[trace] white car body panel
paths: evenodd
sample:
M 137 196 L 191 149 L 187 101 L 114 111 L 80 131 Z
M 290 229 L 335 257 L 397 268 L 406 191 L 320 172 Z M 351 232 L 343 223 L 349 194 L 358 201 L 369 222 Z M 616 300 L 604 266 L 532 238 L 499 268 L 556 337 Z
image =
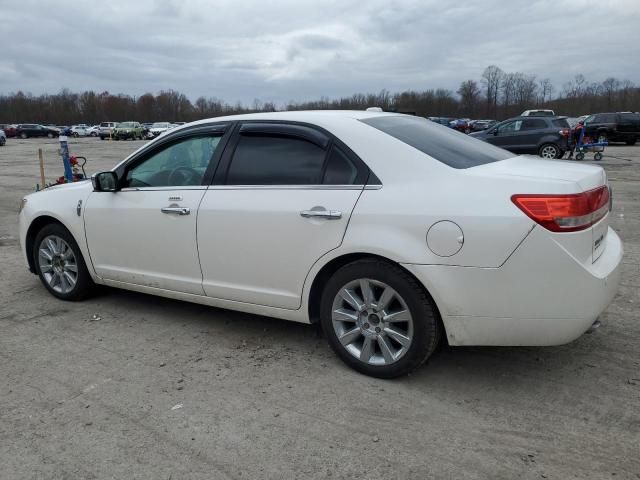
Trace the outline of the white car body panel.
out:
M 204 290 L 208 296 L 281 308 L 296 309 L 300 308 L 302 289 L 306 275 L 317 260 L 328 252 L 340 246 L 352 211 L 363 188 L 332 189 L 328 188 L 239 188 L 231 187 L 211 187 L 206 193 L 199 211 L 198 246 L 202 268 Z M 335 220 L 303 218 L 299 212 L 315 208 L 342 212 L 342 217 Z
M 553 345 L 573 340 L 585 331 L 613 298 L 619 281 L 623 249 L 620 239 L 608 226 L 608 216 L 591 228 L 573 233 L 552 233 L 533 222 L 509 200 L 516 193 L 578 193 L 607 184 L 602 168 L 523 156 L 466 169 L 453 169 L 406 144 L 357 120 L 386 114 L 375 112 L 281 112 L 210 119 L 175 128 L 161 138 L 195 125 L 249 119 L 307 122 L 322 127 L 344 141 L 372 170 L 382 183 L 362 189 L 197 187 L 177 189 L 170 194 L 183 197 L 178 203 L 191 209 L 191 216 L 162 215 L 160 208 L 171 204 L 168 191 L 93 192 L 89 181 L 49 189 L 27 196 L 27 203 L 20 216 L 20 236 L 25 254 L 29 224 L 43 214 L 63 223 L 76 238 L 93 279 L 100 283 L 213 306 L 310 323 L 310 297 L 313 281 L 326 264 L 347 254 L 378 255 L 403 266 L 423 284 L 437 303 L 451 345 Z M 456 225 L 463 231 L 462 247 L 452 255 L 442 257 L 431 250 L 426 239 L 430 227 L 444 220 Z M 300 218 L 299 211 L 319 206 L 344 213 L 340 221 Z M 159 138 L 140 148 L 150 149 Z M 76 208 L 79 200 L 83 201 L 79 217 Z
M 102 279 L 202 295 L 202 277 L 196 244 L 196 223 L 198 207 L 206 190 L 205 188 L 155 190 L 151 189 L 128 189 L 114 193 L 110 192 L 93 192 L 87 201 L 84 213 L 86 236 L 95 273 Z M 190 208 L 190 215 L 179 215 L 163 213 L 160 208 L 175 206 Z M 173 196 L 182 200 L 172 200 Z

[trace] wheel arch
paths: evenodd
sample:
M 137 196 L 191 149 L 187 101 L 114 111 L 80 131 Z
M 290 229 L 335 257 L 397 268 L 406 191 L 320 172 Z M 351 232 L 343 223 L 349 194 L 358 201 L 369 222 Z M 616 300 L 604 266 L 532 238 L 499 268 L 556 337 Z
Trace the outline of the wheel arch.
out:
M 407 274 L 414 278 L 427 294 L 436 310 L 438 320 L 442 329 L 445 334 L 443 338 L 447 339 L 445 326 L 442 320 L 442 316 L 436 300 L 427 287 L 410 271 L 401 264 L 384 256 L 365 252 L 358 252 L 354 253 L 347 253 L 334 258 L 321 267 L 314 278 L 309 291 L 307 306 L 310 323 L 315 324 L 319 323 L 320 311 L 320 301 L 324 286 L 334 273 L 344 266 L 355 261 L 366 259 L 377 259 L 388 263 L 400 268 Z
M 35 264 L 33 256 L 33 251 L 35 239 L 39 231 L 46 226 L 50 224 L 58 224 L 65 228 L 73 237 L 71 230 L 58 219 L 49 215 L 41 215 L 32 220 L 27 230 L 25 241 L 25 249 L 30 273 L 36 273 Z

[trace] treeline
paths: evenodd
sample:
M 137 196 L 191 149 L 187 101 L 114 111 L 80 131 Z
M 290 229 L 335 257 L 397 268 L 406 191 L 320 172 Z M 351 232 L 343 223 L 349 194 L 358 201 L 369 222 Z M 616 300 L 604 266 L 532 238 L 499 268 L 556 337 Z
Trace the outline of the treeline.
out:
M 67 125 L 83 122 L 91 124 L 107 121 L 137 120 L 141 122 L 164 121 L 187 121 L 232 114 L 284 110 L 321 109 L 349 109 L 362 110 L 374 105 L 388 111 L 412 113 L 423 116 L 448 116 L 502 119 L 517 115 L 527 108 L 550 108 L 562 115 L 574 116 L 605 111 L 640 111 L 640 88 L 628 80 L 608 78 L 601 82 L 590 82 L 581 74 L 557 89 L 549 79 L 516 72 L 506 72 L 493 65 L 486 68 L 479 79 L 463 80 L 456 92 L 446 89 L 433 89 L 392 93 L 386 90 L 371 94 L 360 94 L 334 99 L 323 97 L 316 101 L 292 102 L 278 106 L 271 102 L 264 103 L 256 99 L 251 105 L 229 104 L 220 99 L 200 97 L 193 102 L 184 94 L 173 90 L 162 91 L 157 94 L 146 93 L 138 97 L 122 94 L 88 92 L 75 93 L 65 89 L 56 94 L 33 95 L 20 92 L 0 95 L 0 123 L 18 123 L 37 122 L 47 124 Z

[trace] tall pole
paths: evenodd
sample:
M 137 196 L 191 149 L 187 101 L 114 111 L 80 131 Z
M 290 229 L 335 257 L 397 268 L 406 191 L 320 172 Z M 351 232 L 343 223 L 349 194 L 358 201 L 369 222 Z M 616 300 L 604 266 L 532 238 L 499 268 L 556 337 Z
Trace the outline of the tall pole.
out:
M 39 163 L 40 170 L 41 184 L 41 188 L 44 189 L 45 187 L 45 182 L 44 161 L 42 148 L 38 149 Z

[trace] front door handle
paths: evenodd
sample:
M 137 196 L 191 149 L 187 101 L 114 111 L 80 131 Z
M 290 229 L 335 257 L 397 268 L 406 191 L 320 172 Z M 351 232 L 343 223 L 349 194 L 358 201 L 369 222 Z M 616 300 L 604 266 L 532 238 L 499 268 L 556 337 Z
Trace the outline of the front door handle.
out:
M 190 208 L 184 207 L 161 207 L 161 212 L 166 214 L 183 215 L 189 215 L 190 213 Z
M 305 218 L 317 218 L 336 219 L 340 219 L 342 216 L 342 212 L 334 210 L 317 210 L 311 209 L 313 210 L 305 210 L 300 212 L 300 215 Z

